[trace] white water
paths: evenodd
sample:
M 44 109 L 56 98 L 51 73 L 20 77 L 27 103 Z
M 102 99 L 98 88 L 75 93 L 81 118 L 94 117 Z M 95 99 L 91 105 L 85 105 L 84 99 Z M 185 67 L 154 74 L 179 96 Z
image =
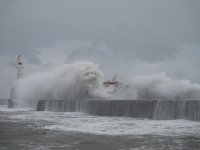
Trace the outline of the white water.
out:
M 116 98 L 116 96 L 110 95 L 107 89 L 101 84 L 105 81 L 103 73 L 99 70 L 98 65 L 91 62 L 78 62 L 66 64 L 56 69 L 45 72 L 37 73 L 24 78 L 19 80 L 15 85 L 15 89 L 16 95 L 14 99 L 15 107 L 26 107 L 35 108 L 38 100 L 51 99 L 96 99 L 103 99 Z M 155 98 L 164 99 L 200 99 L 200 85 L 198 84 L 192 83 L 188 80 L 178 80 L 172 79 L 168 77 L 163 73 L 159 73 L 161 74 L 148 75 L 132 76 L 127 82 L 130 86 L 129 90 L 127 91 L 120 90 L 115 93 L 116 95 L 120 96 L 120 99 L 157 99 Z
M 136 76 L 132 76 L 130 80 L 132 84 L 132 88 L 136 91 L 136 97 L 143 99 L 190 99 L 200 99 L 200 84 L 194 83 L 192 83 L 188 80 L 178 80 L 169 78 L 165 73 L 158 73 L 160 74 L 144 75 Z
M 102 84 L 103 80 L 103 73 L 99 70 L 97 65 L 91 62 L 77 62 L 72 64 L 65 64 L 59 68 L 52 70 L 48 72 L 38 73 L 32 75 L 19 80 L 16 84 L 16 95 L 14 100 L 15 106 L 20 107 L 32 107 L 32 108 L 36 107 L 37 101 L 43 99 L 43 100 L 48 99 L 74 99 L 79 98 L 77 99 L 92 98 L 108 98 L 112 96 L 107 93 Z
M 66 132 L 80 132 L 92 134 L 109 135 L 150 135 L 173 136 L 191 136 L 200 137 L 200 122 L 197 122 L 185 120 L 173 120 L 161 121 L 159 120 L 137 119 L 125 117 L 108 117 L 92 116 L 87 114 L 81 113 L 75 112 L 77 113 L 65 112 L 39 112 L 31 110 L 24 109 L 16 109 L 0 108 L 0 112 L 5 112 L 7 117 L 13 121 L 20 122 L 35 122 L 39 128 L 45 129 L 56 130 Z M 4 116 L 5 118 L 5 113 Z

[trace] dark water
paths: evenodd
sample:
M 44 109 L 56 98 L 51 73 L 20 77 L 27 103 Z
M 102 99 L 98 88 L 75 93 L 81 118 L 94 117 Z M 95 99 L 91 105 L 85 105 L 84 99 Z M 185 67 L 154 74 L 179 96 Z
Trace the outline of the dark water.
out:
M 169 120 L 165 121 L 136 119 L 132 118 L 118 117 L 108 117 L 92 116 L 87 114 L 62 112 L 39 112 L 31 110 L 0 108 L 0 150 L 200 150 L 200 123 L 186 120 Z
M 29 123 L 25 123 L 1 122 L 0 127 L 0 134 L 1 132 L 0 141 L 0 149 L 3 150 L 63 150 L 200 150 L 200 138 L 190 137 L 185 136 L 183 137 L 179 137 L 157 136 L 152 135 L 136 136 L 114 136 L 96 135 L 76 133 L 54 131 L 39 129 L 33 124 Z

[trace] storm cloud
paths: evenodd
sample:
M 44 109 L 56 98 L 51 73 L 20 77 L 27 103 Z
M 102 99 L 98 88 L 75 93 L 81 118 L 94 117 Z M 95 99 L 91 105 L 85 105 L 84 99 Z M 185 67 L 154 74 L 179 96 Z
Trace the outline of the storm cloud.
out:
M 179 79 L 187 79 L 200 84 L 200 73 L 199 69 L 200 61 L 200 2 L 195 0 L 171 0 L 167 1 L 153 0 L 103 0 L 99 1 L 95 0 L 46 0 L 40 1 L 22 0 L 14 1 L 0 0 L 0 66 L 1 70 L 0 77 L 0 97 L 9 97 L 10 89 L 15 79 L 15 70 L 14 66 L 17 54 L 22 54 L 25 62 L 25 75 L 39 71 L 43 71 L 56 66 L 67 62 L 84 61 L 92 61 L 99 64 L 106 77 L 109 77 L 116 73 L 124 77 L 145 74 L 152 74 L 164 72 L 172 78 Z

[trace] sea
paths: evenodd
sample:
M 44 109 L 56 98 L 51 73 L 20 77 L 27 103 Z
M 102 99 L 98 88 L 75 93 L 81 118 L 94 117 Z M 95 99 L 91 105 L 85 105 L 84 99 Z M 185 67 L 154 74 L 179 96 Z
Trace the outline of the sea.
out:
M 31 109 L 17 108 L 7 108 L 7 105 L 0 105 L 0 150 L 74 150 L 200 150 L 200 121 L 180 120 L 155 120 L 140 118 L 100 116 L 94 116 L 86 113 L 76 112 L 62 112 L 36 111 Z

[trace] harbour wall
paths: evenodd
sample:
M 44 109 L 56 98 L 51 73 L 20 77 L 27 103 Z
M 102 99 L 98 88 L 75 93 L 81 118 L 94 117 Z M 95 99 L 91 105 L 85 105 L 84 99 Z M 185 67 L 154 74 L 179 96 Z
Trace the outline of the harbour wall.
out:
M 200 100 L 39 100 L 37 106 L 37 111 L 44 111 L 67 112 L 82 112 L 100 116 L 123 116 L 137 118 L 146 118 L 160 120 L 184 119 L 185 119 L 197 121 L 200 121 Z

